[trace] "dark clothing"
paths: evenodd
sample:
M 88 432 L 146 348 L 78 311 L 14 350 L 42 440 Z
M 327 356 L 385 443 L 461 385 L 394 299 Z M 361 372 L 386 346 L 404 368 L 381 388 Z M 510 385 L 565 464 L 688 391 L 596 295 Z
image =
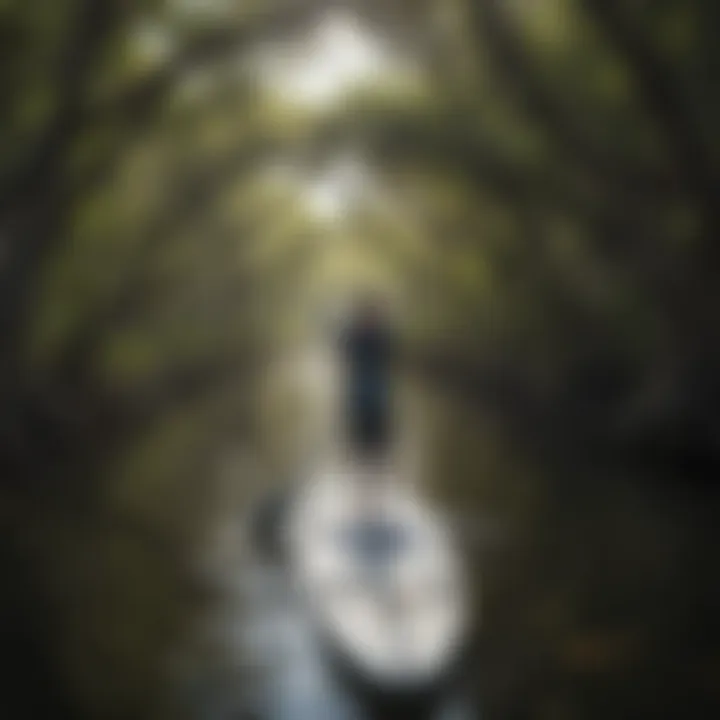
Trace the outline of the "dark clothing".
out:
M 358 324 L 347 331 L 343 348 L 347 370 L 346 409 L 350 439 L 355 448 L 364 453 L 380 454 L 385 450 L 389 441 L 390 431 L 390 375 L 391 343 L 388 330 L 380 323 Z

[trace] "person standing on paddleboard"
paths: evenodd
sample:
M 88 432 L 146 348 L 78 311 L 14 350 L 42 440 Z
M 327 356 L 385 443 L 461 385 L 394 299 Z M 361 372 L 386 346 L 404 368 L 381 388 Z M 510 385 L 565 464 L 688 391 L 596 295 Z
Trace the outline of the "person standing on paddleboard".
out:
M 387 456 L 392 437 L 391 416 L 391 372 L 394 341 L 391 327 L 379 301 L 372 297 L 365 297 L 358 304 L 342 335 L 341 347 L 346 373 L 344 396 L 345 404 L 346 430 L 351 449 L 361 462 L 382 462 Z

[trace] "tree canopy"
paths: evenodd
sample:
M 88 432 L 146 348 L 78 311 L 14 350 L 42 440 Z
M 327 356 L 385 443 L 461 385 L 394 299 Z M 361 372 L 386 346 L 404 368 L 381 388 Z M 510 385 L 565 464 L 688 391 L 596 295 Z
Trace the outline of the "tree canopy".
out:
M 186 557 L 207 529 L 216 459 L 229 446 L 273 456 L 272 441 L 257 422 L 264 369 L 323 307 L 339 305 L 360 286 L 379 286 L 402 306 L 407 367 L 440 392 L 459 399 L 543 474 L 599 468 L 665 485 L 714 489 L 719 465 L 717 284 L 720 96 L 717 92 L 719 5 L 711 0 L 374 0 L 370 2 L 307 0 L 6 0 L 0 4 L 0 460 L 2 519 L 11 561 L 26 576 L 3 602 L 22 615 L 16 651 L 52 671 L 74 717 L 162 717 L 163 658 L 201 604 Z M 59 711 L 49 688 L 36 712 Z M 112 588 L 141 587 L 133 601 Z M 32 649 L 50 636 L 53 650 Z

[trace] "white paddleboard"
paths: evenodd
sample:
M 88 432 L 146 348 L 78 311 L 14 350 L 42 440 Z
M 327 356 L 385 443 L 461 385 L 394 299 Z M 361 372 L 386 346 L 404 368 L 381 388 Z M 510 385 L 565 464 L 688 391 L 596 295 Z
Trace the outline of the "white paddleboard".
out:
M 391 481 L 372 487 L 351 472 L 321 473 L 300 493 L 288 528 L 290 569 L 317 627 L 339 653 L 365 677 L 380 685 L 421 685 L 434 682 L 455 661 L 467 631 L 467 589 L 461 565 L 448 528 L 441 517 L 422 504 L 417 496 Z

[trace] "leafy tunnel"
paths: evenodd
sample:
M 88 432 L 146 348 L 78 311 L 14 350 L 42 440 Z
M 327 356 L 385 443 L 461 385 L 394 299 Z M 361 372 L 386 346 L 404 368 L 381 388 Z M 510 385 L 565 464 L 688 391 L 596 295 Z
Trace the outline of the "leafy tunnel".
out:
M 388 296 L 402 321 L 404 364 L 433 394 L 431 420 L 437 451 L 434 486 L 446 502 L 509 519 L 516 540 L 488 560 L 488 631 L 480 669 L 485 702 L 500 717 L 658 717 L 718 702 L 716 516 L 719 456 L 718 211 L 720 96 L 717 92 L 719 9 L 714 0 L 344 0 L 25 0 L 0 2 L 0 478 L 8 658 L 2 702 L 12 717 L 169 718 L 167 658 L 214 597 L 192 560 L 214 522 L 222 459 L 239 455 L 242 498 L 292 462 L 277 452 L 281 410 L 268 408 L 264 374 L 271 363 L 365 288 Z

